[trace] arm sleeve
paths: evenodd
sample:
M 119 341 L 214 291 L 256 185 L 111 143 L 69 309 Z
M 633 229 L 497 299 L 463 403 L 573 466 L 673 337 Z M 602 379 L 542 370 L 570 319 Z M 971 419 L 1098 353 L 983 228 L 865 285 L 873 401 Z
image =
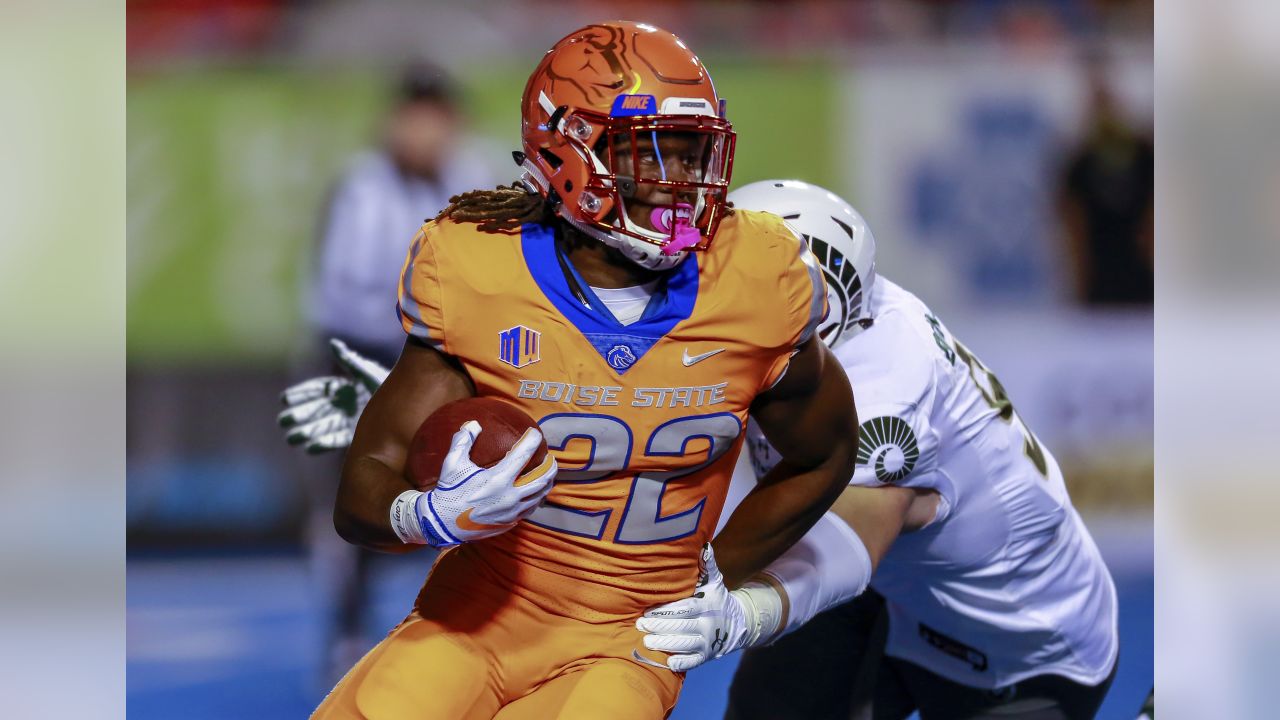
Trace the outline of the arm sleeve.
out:
M 828 512 L 794 545 L 764 570 L 763 574 L 775 580 L 789 604 L 785 625 L 776 633 L 775 638 L 795 630 L 822 611 L 843 603 L 862 593 L 868 585 L 872 574 L 872 563 L 868 551 L 856 533 L 840 518 Z
M 447 351 L 447 339 L 445 335 L 443 296 L 438 278 L 435 252 L 430 237 L 432 224 L 428 223 L 415 236 L 402 269 L 398 295 L 397 310 L 402 327 L 407 334 L 430 345 L 438 350 Z

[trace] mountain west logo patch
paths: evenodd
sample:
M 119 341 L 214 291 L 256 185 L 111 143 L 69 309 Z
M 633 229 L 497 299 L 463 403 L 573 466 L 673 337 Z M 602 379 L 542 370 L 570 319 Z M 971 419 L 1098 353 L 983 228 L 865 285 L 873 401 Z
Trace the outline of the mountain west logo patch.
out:
M 521 368 L 536 362 L 540 361 L 540 333 L 521 325 L 500 332 L 500 361 L 517 368 Z
M 859 429 L 858 465 L 872 465 L 877 480 L 884 483 L 893 483 L 907 476 L 914 468 L 920 453 L 914 432 L 904 420 L 890 415 L 871 419 L 862 424 Z

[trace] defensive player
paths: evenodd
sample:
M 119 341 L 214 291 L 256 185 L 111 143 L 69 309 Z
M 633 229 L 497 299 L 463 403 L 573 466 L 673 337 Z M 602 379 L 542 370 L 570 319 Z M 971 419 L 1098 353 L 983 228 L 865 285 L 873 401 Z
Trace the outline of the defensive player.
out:
M 439 557 L 411 615 L 346 675 L 315 713 L 319 718 L 660 718 L 673 708 L 684 675 L 669 670 L 665 654 L 645 649 L 634 621 L 645 608 L 687 596 L 697 583 L 699 551 L 716 526 L 749 411 L 784 459 L 746 496 L 705 555 L 718 561 L 729 587 L 762 569 L 805 533 L 840 493 L 853 470 L 857 425 L 848 379 L 814 332 L 826 309 L 821 271 L 803 241 L 773 215 L 725 208 L 735 136 L 702 63 L 673 35 L 644 24 L 616 22 L 583 27 L 555 45 L 529 79 L 522 102 L 524 186 L 464 194 L 417 234 L 403 271 L 398 310 L 409 338 L 398 361 L 361 415 L 346 461 L 334 513 L 338 532 L 354 544 L 395 552 L 425 545 L 450 548 Z M 540 437 L 532 430 L 492 469 L 472 465 L 468 451 L 481 426 L 468 422 L 456 434 L 434 490 L 417 491 L 402 476 L 408 442 L 422 421 L 443 403 L 472 394 L 506 399 L 537 419 L 551 451 L 547 462 L 520 476 Z
M 749 647 L 732 684 L 729 718 L 754 718 L 869 717 L 901 720 L 917 709 L 923 718 L 1093 718 L 1110 685 L 1117 659 L 1116 597 L 1113 582 L 1093 541 L 1070 502 L 1056 461 L 1023 423 L 998 380 L 917 297 L 874 272 L 875 242 L 864 221 L 848 204 L 823 189 L 795 181 L 768 181 L 743 187 L 730 195 L 735 207 L 767 210 L 783 216 L 809 240 L 827 275 L 833 316 L 819 329 L 858 388 L 857 409 L 862 421 L 856 473 L 834 507 L 801 541 L 742 588 L 728 593 L 712 573 L 694 597 L 653 609 L 639 621 L 648 647 L 673 652 L 668 664 L 682 670 L 742 647 Z M 750 430 L 748 439 L 757 473 L 767 473 L 779 459 L 764 436 Z M 886 605 L 888 624 L 882 664 L 871 642 L 874 614 Z M 867 662 L 875 663 L 874 691 L 865 694 L 851 687 Z M 885 601 L 872 596 L 845 604 L 864 590 L 869 580 Z M 760 647 L 815 617 L 804 628 L 766 647 Z

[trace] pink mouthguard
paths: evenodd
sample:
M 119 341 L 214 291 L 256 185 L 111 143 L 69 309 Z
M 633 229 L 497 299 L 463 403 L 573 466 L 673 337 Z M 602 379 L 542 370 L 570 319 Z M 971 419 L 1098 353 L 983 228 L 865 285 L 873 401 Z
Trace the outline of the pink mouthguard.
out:
M 674 210 L 669 207 L 655 208 L 651 214 L 651 221 L 656 229 L 662 232 L 670 233 L 673 237 L 662 248 L 662 254 L 673 255 L 691 246 L 695 245 L 701 240 L 701 236 L 697 229 L 690 224 L 693 208 L 688 203 L 678 203 Z M 674 217 L 674 230 L 672 225 Z

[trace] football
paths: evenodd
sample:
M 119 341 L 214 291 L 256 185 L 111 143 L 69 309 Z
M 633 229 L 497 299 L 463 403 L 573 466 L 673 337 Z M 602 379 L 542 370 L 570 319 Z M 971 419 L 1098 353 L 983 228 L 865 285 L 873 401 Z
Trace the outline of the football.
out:
M 536 422 L 520 409 L 502 400 L 483 397 L 461 399 L 441 406 L 422 423 L 410 443 L 405 469 L 406 477 L 413 486 L 424 491 L 435 486 L 453 436 L 466 421 L 473 420 L 478 421 L 482 428 L 471 449 L 471 459 L 478 466 L 491 467 L 499 462 L 529 428 L 537 427 Z M 544 440 L 521 472 L 531 470 L 544 460 L 548 448 Z

